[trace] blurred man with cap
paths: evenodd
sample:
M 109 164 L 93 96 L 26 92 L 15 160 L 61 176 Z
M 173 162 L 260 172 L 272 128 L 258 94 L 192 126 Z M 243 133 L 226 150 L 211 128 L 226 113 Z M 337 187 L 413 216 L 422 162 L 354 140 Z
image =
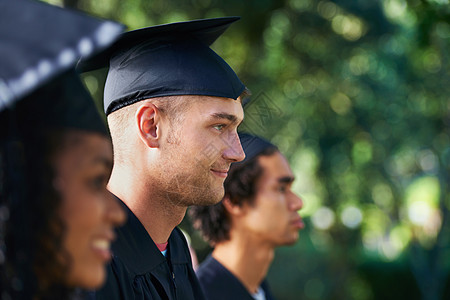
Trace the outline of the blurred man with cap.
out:
M 190 215 L 196 227 L 214 248 L 213 252 L 200 266 L 197 273 L 206 298 L 211 300 L 232 299 L 265 300 L 274 299 L 269 290 L 265 277 L 273 259 L 275 247 L 286 245 L 290 245 L 296 242 L 298 238 L 298 231 L 304 227 L 301 217 L 297 213 L 303 206 L 302 200 L 292 192 L 291 187 L 294 180 L 294 176 L 286 159 L 274 145 L 264 139 L 246 134 L 240 134 L 241 141 L 246 157 L 243 162 L 233 164 L 225 181 L 225 195 L 222 201 L 215 205 L 202 207 L 198 206 L 190 207 Z
M 114 148 L 114 165 L 109 184 L 110 191 L 120 199 L 128 213 L 128 221 L 125 226 L 117 230 L 117 240 L 113 245 L 114 256 L 110 266 L 107 284 L 100 290 L 92 294 L 93 299 L 204 299 L 192 265 L 188 247 L 185 238 L 176 226 L 182 221 L 188 206 L 216 204 L 224 195 L 223 183 L 231 163 L 241 161 L 244 155 L 237 133 L 237 127 L 244 117 L 241 100 L 245 87 L 228 64 L 208 47 L 238 18 L 230 17 L 168 24 L 146 28 L 126 33 L 119 39 L 111 53 L 104 95 L 104 108 L 107 115 Z M 96 60 L 81 67 L 85 70 L 100 67 L 106 63 Z

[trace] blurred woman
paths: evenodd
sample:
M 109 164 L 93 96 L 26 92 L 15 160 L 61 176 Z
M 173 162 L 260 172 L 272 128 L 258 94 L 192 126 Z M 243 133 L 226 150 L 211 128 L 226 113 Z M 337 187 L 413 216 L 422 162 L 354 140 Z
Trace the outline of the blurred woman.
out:
M 45 4 L 38 1 L 18 0 L 0 0 L 0 7 L 0 117 L 0 299 L 67 299 L 78 296 L 77 288 L 97 288 L 105 281 L 105 265 L 111 256 L 109 246 L 114 237 L 113 228 L 125 222 L 125 215 L 120 206 L 106 189 L 112 166 L 112 148 L 108 133 L 91 97 L 74 71 L 74 67 L 80 57 L 89 57 L 108 47 L 123 29 L 120 25 L 106 21 L 100 21 L 84 15 Z
M 6 221 L 6 249 L 8 268 L 15 269 L 14 276 L 10 276 L 8 285 L 13 295 L 27 295 L 36 299 L 66 299 L 75 287 L 90 289 L 99 287 L 105 280 L 105 264 L 111 257 L 109 246 L 114 237 L 113 227 L 124 223 L 125 215 L 120 206 L 108 191 L 106 186 L 112 167 L 112 148 L 106 129 L 96 110 L 94 103 L 74 72 L 69 72 L 19 102 L 14 110 L 5 112 L 1 115 L 3 134 L 7 135 L 13 132 L 15 137 L 3 137 L 2 159 L 4 170 L 15 170 L 3 176 L 3 190 L 7 194 L 2 199 L 2 206 L 8 209 L 10 216 Z M 15 177 L 18 172 L 21 177 L 19 183 Z

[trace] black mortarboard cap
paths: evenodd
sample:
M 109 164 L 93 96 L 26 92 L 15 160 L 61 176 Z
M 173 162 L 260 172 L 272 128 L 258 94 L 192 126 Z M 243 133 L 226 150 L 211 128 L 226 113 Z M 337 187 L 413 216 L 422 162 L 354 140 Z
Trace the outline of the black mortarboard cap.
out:
M 62 129 L 75 129 L 85 131 L 99 133 L 108 136 L 108 134 L 105 123 L 101 118 L 93 100 L 81 81 L 78 74 L 72 69 L 58 76 L 19 101 L 15 106 L 16 114 L 20 122 L 25 122 L 32 124 L 33 130 Z
M 268 141 L 260 137 L 256 136 L 246 133 L 239 133 L 239 136 L 242 147 L 246 156 L 242 163 L 248 161 L 257 156 L 261 153 L 268 148 L 277 148 L 277 147 Z
M 123 30 L 123 26 L 113 22 L 96 19 L 83 14 L 43 3 L 39 1 L 25 0 L 0 0 L 0 111 L 11 105 L 17 100 L 43 85 L 56 76 L 74 67 L 80 58 L 88 58 L 94 54 L 98 54 L 112 44 Z
M 224 18 L 205 19 L 154 26 L 124 33 L 112 48 L 109 63 L 109 71 L 105 86 L 104 99 L 104 106 L 106 115 L 127 105 L 149 98 L 179 95 L 197 95 L 223 97 L 237 99 L 246 87 L 227 63 L 209 47 L 233 22 L 237 21 L 240 17 L 222 17 Z M 108 61 L 93 60 L 80 65 L 81 69 L 85 71 L 107 66 Z

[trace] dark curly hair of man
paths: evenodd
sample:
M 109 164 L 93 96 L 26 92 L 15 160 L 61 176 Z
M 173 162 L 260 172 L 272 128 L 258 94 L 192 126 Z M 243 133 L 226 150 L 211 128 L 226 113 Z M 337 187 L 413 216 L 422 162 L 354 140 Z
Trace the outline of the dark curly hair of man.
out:
M 259 156 L 270 156 L 279 150 L 274 146 L 267 148 L 256 156 L 246 161 L 232 164 L 224 184 L 225 193 L 224 197 L 230 199 L 231 203 L 241 206 L 244 203 L 253 204 L 256 191 L 256 185 L 262 174 L 263 170 L 258 161 Z M 200 231 L 204 239 L 212 246 L 216 244 L 229 239 L 230 224 L 230 220 L 222 201 L 212 206 L 192 206 L 189 210 L 189 215 L 193 223 L 194 228 Z

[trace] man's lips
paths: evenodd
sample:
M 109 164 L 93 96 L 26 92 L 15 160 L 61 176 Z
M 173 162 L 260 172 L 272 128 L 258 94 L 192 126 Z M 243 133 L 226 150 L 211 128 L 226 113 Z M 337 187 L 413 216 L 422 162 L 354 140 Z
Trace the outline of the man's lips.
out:
M 292 222 L 291 220 L 291 225 L 292 225 L 297 228 L 299 229 L 303 229 L 305 225 L 304 224 L 304 223 L 300 216 L 299 218 L 295 218 Z
M 215 175 L 222 178 L 226 178 L 228 174 L 228 169 L 211 169 L 211 172 Z

